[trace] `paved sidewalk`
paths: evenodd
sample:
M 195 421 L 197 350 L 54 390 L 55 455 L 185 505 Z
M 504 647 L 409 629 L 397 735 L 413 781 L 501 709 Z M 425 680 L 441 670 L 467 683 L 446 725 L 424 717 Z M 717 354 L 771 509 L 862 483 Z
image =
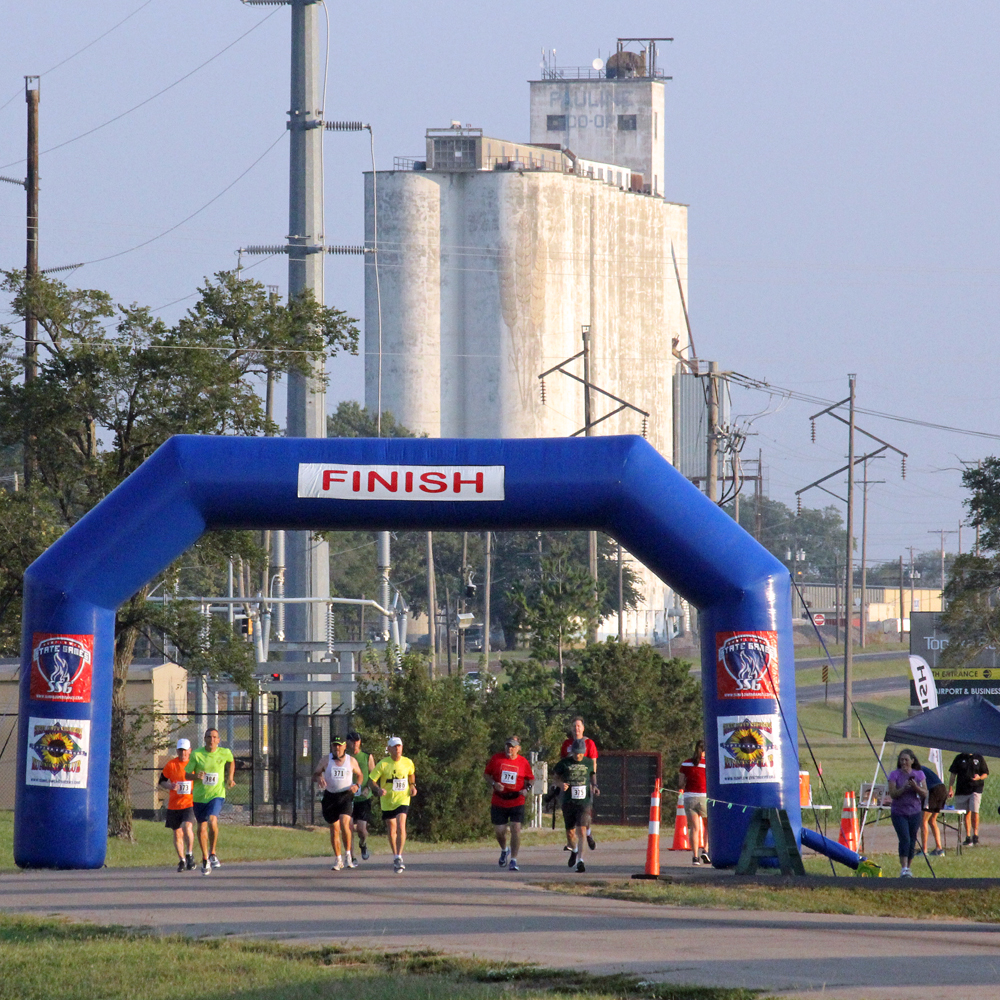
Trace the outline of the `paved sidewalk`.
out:
M 536 881 L 624 878 L 642 869 L 645 844 L 643 840 L 603 844 L 586 855 L 587 875 L 568 871 L 565 854 L 549 846 L 522 850 L 520 874 L 499 870 L 496 850 L 460 850 L 409 855 L 406 873 L 394 875 L 388 854 L 378 854 L 355 871 L 331 872 L 327 859 L 225 865 L 207 877 L 165 869 L 107 869 L 95 872 L 29 872 L 0 876 L 0 903 L 4 910 L 155 928 L 160 931 L 212 936 L 239 935 L 289 941 L 336 941 L 383 949 L 426 947 L 502 960 L 527 961 L 607 972 L 621 971 L 672 982 L 754 987 L 794 997 L 905 1000 L 979 1000 L 1000 996 L 1000 926 L 957 922 L 664 907 L 557 894 L 529 884 Z M 683 867 L 694 877 L 714 877 L 690 868 L 687 856 L 664 852 L 664 867 Z

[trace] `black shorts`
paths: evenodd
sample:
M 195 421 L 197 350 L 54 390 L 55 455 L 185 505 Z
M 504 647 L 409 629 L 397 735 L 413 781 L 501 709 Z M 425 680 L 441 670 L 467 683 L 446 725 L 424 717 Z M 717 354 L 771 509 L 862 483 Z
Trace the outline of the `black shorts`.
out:
M 356 823 L 369 823 L 371 815 L 372 797 L 364 799 L 355 799 L 353 805 L 353 818 Z
M 169 809 L 166 812 L 165 828 L 173 830 L 180 829 L 184 823 L 193 823 L 195 820 L 194 808 L 189 806 L 185 808 L 173 810 Z
M 509 823 L 514 823 L 523 824 L 524 820 L 524 812 L 525 808 L 524 804 L 510 807 L 491 805 L 490 809 L 491 821 L 494 826 L 503 826 Z
M 927 799 L 923 809 L 924 812 L 937 813 L 942 809 L 947 800 L 947 785 L 942 782 L 929 790 Z
M 382 817 L 385 820 L 389 820 L 408 813 L 408 805 L 403 805 L 388 811 L 383 810 Z
M 566 830 L 570 830 L 580 826 L 589 827 L 591 824 L 591 805 L 569 801 L 562 805 L 565 826 Z
M 323 817 L 328 824 L 333 824 L 343 815 L 352 816 L 354 793 L 349 788 L 339 792 L 324 791 L 321 805 Z

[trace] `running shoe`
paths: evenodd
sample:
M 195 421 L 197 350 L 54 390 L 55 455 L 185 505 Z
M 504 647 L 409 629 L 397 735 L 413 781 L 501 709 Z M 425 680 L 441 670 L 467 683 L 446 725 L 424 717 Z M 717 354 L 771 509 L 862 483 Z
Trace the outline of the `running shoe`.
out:
M 519 870 L 518 864 L 516 859 L 511 858 L 508 865 L 508 870 L 514 872 Z
M 367 846 L 367 842 L 363 841 L 361 844 L 361 860 L 368 860 L 370 856 Z
M 569 859 L 567 863 L 568 867 L 572 868 L 577 862 L 578 858 L 578 851 L 574 849 L 571 851 Z
M 352 854 L 348 853 L 346 857 L 346 868 L 358 868 L 358 863 L 354 858 Z
M 182 860 L 178 862 L 176 871 L 179 873 L 186 871 L 186 863 Z
M 564 843 L 563 847 L 563 851 L 572 851 L 575 849 Z
M 977 835 L 973 835 L 972 840 L 972 845 L 974 846 L 978 846 L 979 844 L 979 836 Z
M 201 874 L 204 876 L 210 874 L 212 870 L 208 860 L 203 860 L 201 867 Z
M 335 860 L 335 862 L 330 870 L 335 871 L 342 871 L 345 867 L 343 859 L 339 855 Z
M 931 856 L 939 857 L 944 856 L 946 853 L 944 849 L 935 849 L 930 852 Z
M 590 850 L 596 850 L 596 842 L 592 834 L 588 831 L 586 838 L 588 846 Z
M 702 863 L 707 865 L 711 865 L 711 861 L 709 856 L 706 851 L 700 851 L 700 859 Z
M 186 867 L 188 871 L 194 870 L 196 866 L 193 855 L 191 854 L 187 854 L 185 859 Z
M 973 842 L 971 836 L 965 838 L 963 842 L 962 846 L 972 846 Z
M 394 858 L 393 864 L 395 872 L 399 873 L 405 870 L 405 865 L 403 861 L 402 857 L 398 856 Z
M 506 866 L 509 859 L 510 851 L 506 848 L 501 850 L 499 858 L 498 865 L 502 868 Z
M 221 863 L 214 853 L 209 855 L 209 862 L 212 868 L 216 869 L 221 867 Z
M 700 866 L 702 864 L 701 859 L 697 856 L 692 856 L 692 864 L 696 866 Z
M 902 868 L 900 875 L 901 878 L 908 878 L 912 877 L 911 869 L 907 868 Z
M 577 862 L 575 871 L 578 873 L 582 873 L 586 871 L 585 864 L 582 859 Z

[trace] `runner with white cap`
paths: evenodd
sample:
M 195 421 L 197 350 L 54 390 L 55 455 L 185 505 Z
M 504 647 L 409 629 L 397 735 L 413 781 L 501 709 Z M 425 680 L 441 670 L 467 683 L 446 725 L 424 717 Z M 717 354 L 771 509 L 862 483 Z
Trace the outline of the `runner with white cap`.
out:
M 194 835 L 193 782 L 186 774 L 186 766 L 192 749 L 189 739 L 182 738 L 177 741 L 177 755 L 163 767 L 158 784 L 160 790 L 169 793 L 165 827 L 173 831 L 175 848 L 178 856 L 177 872 L 195 869 L 193 853 Z
M 410 801 L 417 792 L 415 784 L 415 768 L 412 760 L 404 756 L 402 741 L 398 736 L 392 736 L 387 743 L 387 755 L 375 765 L 369 776 L 369 784 L 381 799 L 382 814 L 387 826 L 389 843 L 393 856 L 394 870 L 399 873 L 405 870 L 402 854 L 406 839 L 406 818 Z

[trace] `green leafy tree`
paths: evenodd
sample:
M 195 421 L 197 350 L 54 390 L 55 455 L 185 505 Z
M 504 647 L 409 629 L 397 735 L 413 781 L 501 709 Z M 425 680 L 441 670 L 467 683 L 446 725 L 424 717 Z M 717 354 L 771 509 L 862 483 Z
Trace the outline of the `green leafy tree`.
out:
M 22 376 L 19 345 L 9 328 L 0 329 L 0 448 L 13 449 L 26 442 L 33 481 L 23 497 L 5 491 L 2 502 L 21 534 L 16 544 L 5 534 L 14 565 L 0 573 L 0 639 L 10 643 L 20 630 L 20 576 L 34 558 L 137 468 L 163 442 L 175 433 L 244 434 L 274 433 L 266 408 L 267 389 L 279 369 L 306 372 L 332 352 L 356 349 L 357 327 L 344 313 L 318 304 L 309 294 L 285 306 L 258 284 L 223 271 L 199 289 L 199 301 L 180 322 L 170 328 L 141 305 L 116 305 L 104 291 L 75 289 L 43 276 L 27 281 L 22 272 L 4 272 L 3 288 L 11 294 L 13 311 L 23 314 L 28 308 L 39 319 L 38 377 L 26 384 Z M 121 606 L 116 623 L 112 715 L 112 753 L 109 833 L 132 837 L 129 785 L 126 683 L 137 640 L 168 635 L 193 669 L 247 679 L 253 656 L 247 643 L 232 642 L 176 601 L 169 610 L 146 601 L 149 584 Z M 262 557 L 247 532 L 202 539 L 193 558 L 182 560 L 196 576 L 212 563 Z
M 540 661 L 556 660 L 558 668 L 560 702 L 565 699 L 565 668 L 564 653 L 568 647 L 582 639 L 598 620 L 601 600 L 595 592 L 594 582 L 587 569 L 564 552 L 553 552 L 542 559 L 540 579 L 531 586 L 516 582 L 512 588 L 514 601 L 520 609 L 521 621 L 529 636 L 529 645 L 533 656 Z
M 587 731 L 602 748 L 626 750 L 657 750 L 670 760 L 690 749 L 692 742 L 702 735 L 702 706 L 700 685 L 691 674 L 691 664 L 678 658 L 666 659 L 649 645 L 629 646 L 609 637 L 605 642 L 591 644 L 574 654 L 567 678 L 567 699 L 586 720 Z

